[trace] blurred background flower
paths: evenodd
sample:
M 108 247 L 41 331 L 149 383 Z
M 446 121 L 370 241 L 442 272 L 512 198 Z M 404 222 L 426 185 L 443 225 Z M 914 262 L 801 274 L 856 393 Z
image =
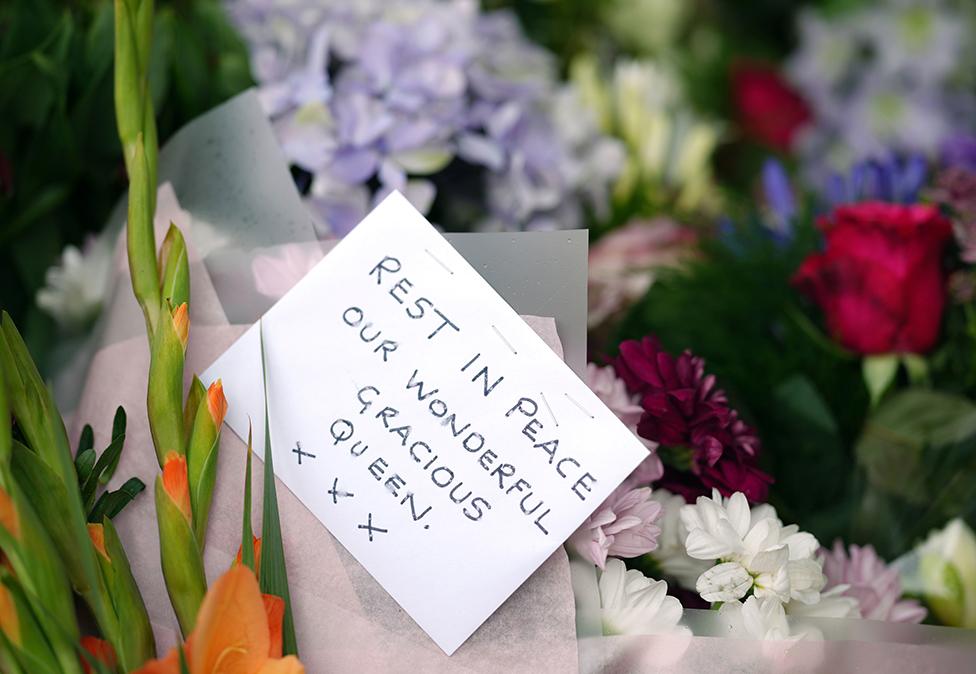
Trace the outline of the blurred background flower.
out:
M 882 158 L 892 152 L 919 153 L 933 158 L 943 142 L 954 134 L 972 130 L 975 101 L 972 90 L 973 66 L 976 62 L 976 53 L 964 37 L 972 27 L 972 10 L 947 0 L 887 0 L 875 4 L 853 4 L 853 10 L 828 13 L 810 8 L 800 13 L 798 20 L 798 46 L 786 65 L 787 75 L 811 105 L 814 114 L 810 126 L 797 140 L 797 146 L 810 172 L 845 171 L 858 161 Z
M 249 40 L 254 70 L 266 108 L 289 160 L 304 173 L 309 205 L 319 213 L 325 234 L 343 235 L 362 218 L 371 206 L 395 188 L 401 191 L 421 210 L 446 228 L 521 229 L 583 226 L 582 208 L 601 208 L 608 185 L 617 175 L 623 156 L 618 144 L 603 136 L 574 99 L 574 91 L 559 84 L 552 55 L 527 40 L 514 16 L 505 12 L 483 13 L 473 0 L 403 0 L 358 4 L 303 2 L 288 5 L 262 0 L 242 0 L 228 5 L 236 24 Z

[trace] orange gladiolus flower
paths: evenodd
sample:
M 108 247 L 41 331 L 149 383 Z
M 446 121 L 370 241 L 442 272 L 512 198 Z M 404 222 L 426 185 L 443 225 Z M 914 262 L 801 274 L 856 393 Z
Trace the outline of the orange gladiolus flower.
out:
M 209 386 L 207 393 L 207 398 L 208 410 L 218 431 L 226 415 L 228 405 L 223 392 L 222 381 L 218 379 Z
M 14 600 L 6 586 L 0 584 L 0 630 L 12 643 L 20 645 L 20 620 Z
M 117 663 L 115 653 L 110 643 L 106 641 L 93 636 L 83 636 L 81 640 L 81 646 L 96 660 L 104 664 L 110 669 L 114 671 Z M 92 674 L 93 670 L 85 659 L 81 659 L 83 671 L 87 674 Z
M 163 465 L 162 478 L 163 489 L 170 498 L 189 521 L 191 517 L 191 508 L 189 486 L 186 457 L 176 452 L 170 452 L 167 456 Z
M 304 667 L 294 655 L 281 658 L 281 625 L 284 613 L 284 602 L 278 597 L 262 596 L 254 573 L 244 566 L 235 565 L 211 586 L 200 609 L 194 630 L 183 647 L 190 674 L 304 674 Z M 148 662 L 135 674 L 180 674 L 179 651 L 174 649 L 164 658 Z
M 104 535 L 104 529 L 102 524 L 90 523 L 87 526 L 89 536 L 97 552 L 102 555 L 105 559 L 111 561 L 105 548 Z
M 252 535 L 255 566 L 254 570 L 255 574 L 259 576 L 260 572 L 260 564 L 262 544 L 262 538 Z M 242 546 L 240 546 L 236 557 L 236 564 L 239 565 L 243 563 L 243 553 Z
M 188 306 L 185 302 L 173 310 L 172 318 L 175 331 L 183 346 L 186 347 L 188 340 L 189 323 Z
M 0 487 L 0 526 L 3 526 L 15 539 L 19 539 L 20 534 L 19 517 L 14 503 L 9 493 Z

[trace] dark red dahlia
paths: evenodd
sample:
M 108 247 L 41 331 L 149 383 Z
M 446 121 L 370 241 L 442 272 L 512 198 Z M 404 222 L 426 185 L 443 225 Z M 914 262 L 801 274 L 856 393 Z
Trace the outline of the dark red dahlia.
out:
M 705 373 L 704 360 L 686 351 L 676 358 L 662 349 L 660 342 L 655 337 L 645 337 L 642 341 L 630 340 L 622 343 L 615 368 L 631 392 L 639 394 L 643 413 L 637 429 L 640 435 L 661 445 L 666 467 L 660 485 L 690 498 L 717 488 L 726 496 L 740 490 L 752 501 L 764 501 L 772 478 L 758 469 L 756 462 L 760 444 L 755 432 L 730 408 L 724 391 L 716 387 L 715 377 Z M 667 462 L 668 457 L 679 457 L 689 455 L 686 467 L 680 460 Z

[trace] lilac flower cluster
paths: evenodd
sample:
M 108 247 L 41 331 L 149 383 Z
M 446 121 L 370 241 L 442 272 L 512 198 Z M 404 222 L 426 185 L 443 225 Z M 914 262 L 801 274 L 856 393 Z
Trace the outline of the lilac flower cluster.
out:
M 476 212 L 445 208 L 460 221 L 442 224 L 499 229 L 577 227 L 586 198 L 599 203 L 619 171 L 624 155 L 615 142 L 599 134 L 596 123 L 573 101 L 574 91 L 559 87 L 551 55 L 527 41 L 513 15 L 505 13 L 483 14 L 474 0 L 369 0 L 353 3 L 330 0 L 236 0 L 228 3 L 229 12 L 250 44 L 252 65 L 263 102 L 289 161 L 311 174 L 310 201 L 321 220 L 321 234 L 343 235 L 379 200 L 396 188 L 425 213 L 436 197 L 436 176 L 458 164 L 478 167 L 486 204 Z
M 892 154 L 908 156 L 918 153 L 934 158 L 942 142 L 956 132 L 969 130 L 976 102 L 965 83 L 973 68 L 974 54 L 965 39 L 967 16 L 943 0 L 887 0 L 846 13 L 825 16 L 808 10 L 800 15 L 799 46 L 787 65 L 788 75 L 812 106 L 815 121 L 799 141 L 801 155 L 809 160 L 814 185 L 824 182 L 824 173 L 838 170 L 844 173 L 855 163 L 869 159 L 885 160 Z

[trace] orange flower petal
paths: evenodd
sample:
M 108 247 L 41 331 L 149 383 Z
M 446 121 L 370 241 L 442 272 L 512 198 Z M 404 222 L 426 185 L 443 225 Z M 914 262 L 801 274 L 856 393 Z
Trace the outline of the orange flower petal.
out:
M 16 507 L 9 493 L 0 487 L 0 526 L 3 526 L 15 539 L 19 539 L 20 535 L 19 519 Z
M 223 422 L 227 409 L 227 402 L 224 394 L 221 380 L 218 379 L 210 385 L 207 392 L 208 410 L 218 430 Z
M 285 610 L 285 602 L 281 597 L 270 594 L 263 594 L 262 597 L 268 621 L 270 646 L 268 656 L 272 658 L 282 658 L 283 627 L 283 622 Z
M 305 674 L 305 669 L 301 662 L 293 656 L 288 656 L 279 660 L 267 660 L 255 674 Z
M 81 639 L 81 646 L 96 660 L 102 663 L 112 670 L 116 669 L 116 658 L 114 650 L 109 642 L 93 636 L 83 636 Z M 84 658 L 82 658 L 82 668 L 86 674 L 92 674 L 92 669 Z
M 107 561 L 111 561 L 109 556 L 105 548 L 104 535 L 104 529 L 102 524 L 94 523 L 89 523 L 87 526 L 89 536 L 95 548 Z
M 189 521 L 191 518 L 191 510 L 187 466 L 186 457 L 176 452 L 170 452 L 166 457 L 163 467 L 162 476 L 163 489 Z
M 15 644 L 20 645 L 20 629 L 18 612 L 12 596 L 6 586 L 0 584 L 0 631 L 4 634 Z
M 184 347 L 186 346 L 188 339 L 189 323 L 188 306 L 186 302 L 174 309 L 172 318 L 175 331 L 181 342 Z
M 178 650 L 175 646 L 165 657 L 150 661 L 146 663 L 132 674 L 180 674 L 180 664 Z M 187 655 L 189 661 L 189 642 L 183 645 Z
M 194 674 L 251 674 L 258 671 L 268 658 L 270 643 L 267 616 L 256 577 L 250 569 L 240 565 L 234 566 L 211 586 L 198 613 L 190 671 Z
M 255 566 L 254 572 L 257 577 L 260 573 L 261 545 L 261 538 L 253 535 L 252 534 Z M 239 547 L 236 557 L 235 564 L 239 565 L 243 563 L 243 557 L 242 546 Z

